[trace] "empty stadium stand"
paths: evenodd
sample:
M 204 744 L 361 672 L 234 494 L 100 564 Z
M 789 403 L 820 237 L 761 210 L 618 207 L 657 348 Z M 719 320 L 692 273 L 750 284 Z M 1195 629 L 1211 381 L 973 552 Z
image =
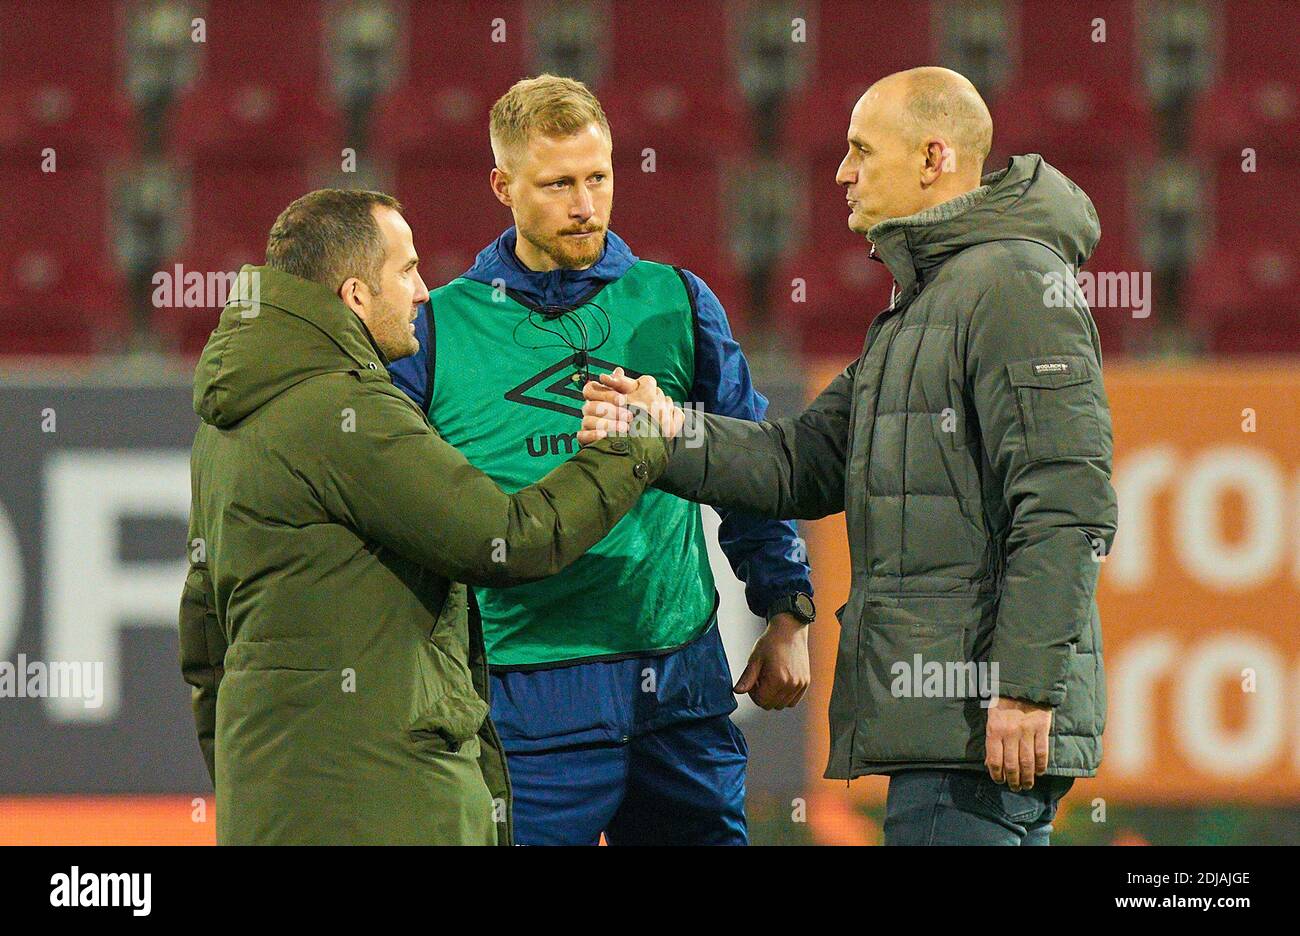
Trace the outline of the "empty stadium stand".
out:
M 270 221 L 297 194 L 327 184 L 383 186 L 406 204 L 431 286 L 456 276 L 510 220 L 489 191 L 488 109 L 513 81 L 551 67 L 583 74 L 601 98 L 614 132 L 617 193 L 612 225 L 642 255 L 688 267 L 705 278 L 728 306 L 738 334 L 768 332 L 814 353 L 852 357 L 873 314 L 889 301 L 889 276 L 844 224 L 843 193 L 834 181 L 852 103 L 873 80 L 901 68 L 938 61 L 976 76 L 995 116 L 993 170 L 1011 153 L 1038 151 L 1087 191 L 1101 218 L 1103 238 L 1087 270 L 1155 274 L 1159 301 L 1150 319 L 1102 305 L 1094 309 L 1106 352 L 1150 352 L 1169 331 L 1209 353 L 1300 352 L 1300 294 L 1296 290 L 1300 202 L 1286 156 L 1300 128 L 1300 82 L 1294 52 L 1300 5 L 1279 0 L 1144 5 L 1136 0 L 881 3 L 837 0 L 804 3 L 797 16 L 757 0 L 728 4 L 635 0 L 566 6 L 528 0 L 394 0 L 331 5 L 308 0 L 82 0 L 66 3 L 0 0 L 0 183 L 5 185 L 0 265 L 11 287 L 0 296 L 0 354 L 91 354 L 128 347 L 143 329 L 170 350 L 192 356 L 216 320 L 216 308 L 162 307 L 149 301 L 151 273 L 169 269 L 224 270 L 261 260 Z M 770 185 L 758 196 L 751 181 L 757 166 L 778 165 L 789 183 L 774 209 Z M 176 195 L 159 204 L 138 179 L 177 179 Z M 1156 197 L 1171 175 L 1195 194 L 1183 204 Z

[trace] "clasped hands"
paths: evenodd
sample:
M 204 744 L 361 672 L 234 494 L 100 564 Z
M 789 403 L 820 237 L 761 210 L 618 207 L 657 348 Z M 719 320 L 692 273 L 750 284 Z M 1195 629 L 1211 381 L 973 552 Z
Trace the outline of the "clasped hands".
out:
M 765 709 L 783 709 L 797 705 L 810 683 L 807 626 L 788 613 L 774 615 L 752 649 L 747 665 L 733 688 L 737 694 L 748 694 L 759 707 Z M 585 384 L 582 427 L 578 434 L 580 444 L 587 445 L 609 435 L 628 435 L 636 424 L 633 406 L 647 410 L 662 436 L 673 439 L 681 434 L 685 419 L 683 411 L 660 390 L 654 377 L 647 374 L 636 380 L 625 375 L 621 367 L 600 376 L 599 380 Z
M 619 366 L 612 373 L 599 375 L 599 381 L 590 381 L 585 385 L 582 427 L 578 434 L 578 440 L 581 445 L 588 445 L 607 436 L 624 436 L 632 434 L 637 422 L 634 407 L 640 408 L 648 414 L 659 434 L 667 438 L 674 438 L 680 434 L 685 418 L 683 411 L 658 387 L 656 379 L 651 375 L 644 375 L 638 379 L 629 378 Z

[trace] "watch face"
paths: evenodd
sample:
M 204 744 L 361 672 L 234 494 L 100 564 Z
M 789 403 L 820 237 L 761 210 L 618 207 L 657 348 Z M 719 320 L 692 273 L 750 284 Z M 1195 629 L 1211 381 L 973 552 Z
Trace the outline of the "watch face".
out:
M 806 620 L 811 620 L 815 614 L 815 607 L 813 602 L 810 597 L 804 594 L 799 594 L 795 596 L 794 603 L 796 612 Z

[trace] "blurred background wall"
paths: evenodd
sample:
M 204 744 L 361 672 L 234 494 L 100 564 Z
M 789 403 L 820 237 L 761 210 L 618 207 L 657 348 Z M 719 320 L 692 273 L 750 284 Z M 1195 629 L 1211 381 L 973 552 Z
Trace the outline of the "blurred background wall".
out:
M 868 321 L 889 302 L 889 275 L 844 224 L 843 196 L 834 182 L 852 103 L 879 76 L 920 64 L 944 64 L 968 75 L 994 110 L 993 171 L 1013 153 L 1040 152 L 1090 194 L 1102 222 L 1102 244 L 1081 273 L 1102 337 L 1115 429 L 1122 530 L 1101 581 L 1111 712 L 1102 777 L 1075 785 L 1060 824 L 1060 842 L 1300 842 L 1300 357 L 1300 204 L 1291 152 L 1300 133 L 1300 3 L 1271 0 L 836 0 L 703 2 L 507 0 L 0 0 L 0 622 L 0 658 L 104 662 L 106 696 L 96 709 L 75 700 L 0 698 L 0 841 L 211 841 L 210 802 L 176 662 L 175 609 L 182 579 L 192 365 L 224 302 L 224 273 L 261 260 L 270 223 L 293 197 L 323 185 L 386 189 L 404 202 L 430 287 L 454 278 L 511 220 L 488 191 L 487 108 L 515 80 L 547 70 L 584 79 L 599 96 L 612 123 L 617 197 L 611 226 L 642 256 L 691 268 L 719 294 L 775 413 L 794 412 L 859 352 Z M 799 710 L 772 715 L 741 708 L 753 752 L 750 807 L 756 842 L 873 842 L 879 835 L 881 784 L 822 782 L 835 608 L 848 592 L 841 519 L 806 527 L 823 616 L 813 630 L 817 689 Z M 729 653 L 739 663 L 758 630 L 724 561 L 718 567 Z

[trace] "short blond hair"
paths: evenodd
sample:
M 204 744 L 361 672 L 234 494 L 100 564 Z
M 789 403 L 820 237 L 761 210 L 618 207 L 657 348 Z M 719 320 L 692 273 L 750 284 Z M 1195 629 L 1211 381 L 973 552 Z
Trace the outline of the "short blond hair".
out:
M 599 126 L 607 140 L 612 141 L 609 125 L 598 98 L 579 80 L 543 73 L 536 77 L 518 81 L 493 105 L 490 115 L 490 140 L 497 166 L 504 169 L 507 156 L 524 147 L 532 135 L 540 133 L 548 136 L 561 137 L 573 135 L 593 123 Z

